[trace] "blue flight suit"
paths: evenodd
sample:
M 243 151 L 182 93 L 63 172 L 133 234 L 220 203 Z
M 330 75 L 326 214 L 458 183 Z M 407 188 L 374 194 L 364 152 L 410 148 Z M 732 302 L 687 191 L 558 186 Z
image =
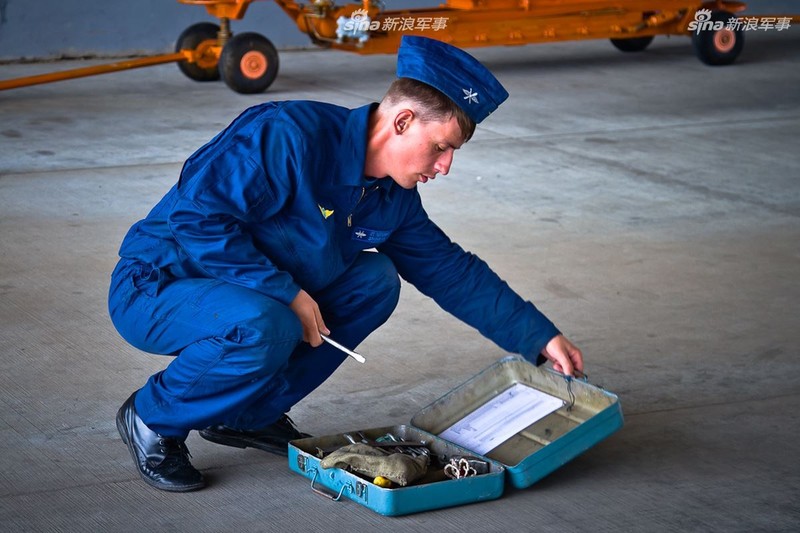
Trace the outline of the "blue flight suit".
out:
M 540 311 L 517 295 L 482 260 L 450 241 L 425 213 L 417 190 L 398 187 L 390 178 L 376 179 L 364 176 L 369 116 L 377 104 L 351 109 L 312 101 L 269 102 L 249 109 L 187 160 L 177 183 L 149 214 L 130 229 L 120 248 L 120 260 L 112 276 L 108 307 L 115 327 L 130 344 L 147 352 L 177 356 L 164 371 L 154 374 L 136 396 L 136 412 L 149 427 L 164 436 L 185 437 L 190 430 L 221 423 L 237 429 L 258 429 L 269 425 L 328 378 L 346 356 L 329 345 L 313 348 L 303 342 L 300 321 L 288 306 L 302 287 L 316 300 L 333 339 L 354 348 L 387 319 L 396 306 L 400 287 L 398 274 L 447 310 L 505 349 L 541 364 L 540 351 L 559 331 Z

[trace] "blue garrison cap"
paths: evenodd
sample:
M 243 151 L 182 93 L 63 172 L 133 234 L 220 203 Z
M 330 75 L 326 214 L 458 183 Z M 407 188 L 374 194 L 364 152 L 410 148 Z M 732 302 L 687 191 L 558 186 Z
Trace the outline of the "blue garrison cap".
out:
M 397 76 L 414 79 L 438 89 L 462 108 L 475 123 L 479 123 L 495 110 L 508 97 L 508 93 L 491 72 L 472 56 L 460 49 L 437 40 L 423 37 L 406 35 L 402 37 L 397 60 Z

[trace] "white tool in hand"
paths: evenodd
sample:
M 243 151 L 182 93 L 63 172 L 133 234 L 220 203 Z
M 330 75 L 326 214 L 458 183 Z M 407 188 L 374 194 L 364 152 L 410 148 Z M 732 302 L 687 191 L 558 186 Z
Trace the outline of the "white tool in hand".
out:
M 365 358 L 361 355 L 347 348 L 326 336 L 327 335 L 320 334 L 321 338 L 328 343 L 352 357 L 361 364 L 366 362 Z

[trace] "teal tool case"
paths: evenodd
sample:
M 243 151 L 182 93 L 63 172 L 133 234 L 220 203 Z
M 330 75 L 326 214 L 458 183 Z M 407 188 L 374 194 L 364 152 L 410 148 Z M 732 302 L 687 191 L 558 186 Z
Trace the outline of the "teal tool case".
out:
M 556 372 L 536 366 L 517 356 L 509 356 L 498 361 L 423 409 L 412 418 L 411 424 L 361 430 L 364 437 L 374 440 L 390 432 L 403 440 L 424 441 L 433 454 L 440 456 L 466 455 L 479 457 L 489 463 L 489 471 L 485 474 L 394 488 L 379 487 L 363 477 L 339 468 L 322 469 L 317 450 L 349 445 L 344 435 L 353 432 L 294 440 L 289 443 L 288 461 L 289 469 L 309 479 L 313 491 L 335 501 L 346 497 L 382 515 L 396 516 L 495 499 L 502 495 L 506 481 L 515 488 L 526 488 L 609 436 L 623 426 L 623 415 L 617 396 L 582 379 L 568 378 Z M 515 434 L 498 446 L 482 455 L 438 436 L 446 430 L 517 384 L 521 384 L 561 400 L 560 407 Z

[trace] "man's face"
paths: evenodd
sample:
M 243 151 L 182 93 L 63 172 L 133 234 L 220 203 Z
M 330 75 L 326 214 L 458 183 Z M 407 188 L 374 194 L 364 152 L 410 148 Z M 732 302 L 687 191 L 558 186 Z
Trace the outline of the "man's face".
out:
M 391 178 L 400 186 L 406 189 L 411 189 L 418 183 L 425 183 L 439 174 L 446 175 L 449 171 L 455 151 L 463 145 L 463 137 L 455 116 L 446 121 L 433 121 L 423 122 L 415 116 L 410 118 L 395 121 L 396 134 L 392 140 Z

